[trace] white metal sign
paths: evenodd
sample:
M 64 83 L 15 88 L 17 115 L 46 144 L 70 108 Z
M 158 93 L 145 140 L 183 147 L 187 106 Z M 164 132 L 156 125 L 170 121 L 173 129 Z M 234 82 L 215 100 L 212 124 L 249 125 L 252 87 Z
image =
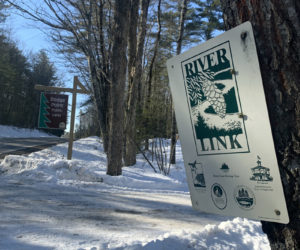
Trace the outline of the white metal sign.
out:
M 225 215 L 238 216 L 261 220 L 288 223 L 289 219 L 284 196 L 273 142 L 254 38 L 251 23 L 247 22 L 178 56 L 173 57 L 167 62 L 170 84 L 173 97 L 178 127 L 193 207 L 198 210 Z

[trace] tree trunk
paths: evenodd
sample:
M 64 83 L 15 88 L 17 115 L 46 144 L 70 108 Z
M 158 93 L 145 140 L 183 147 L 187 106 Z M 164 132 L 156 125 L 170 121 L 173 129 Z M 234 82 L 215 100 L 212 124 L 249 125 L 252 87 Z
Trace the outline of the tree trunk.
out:
M 172 116 L 171 114 L 171 143 L 170 160 L 170 164 L 176 164 L 176 136 L 177 128 L 175 112 L 172 99 L 171 97 Z
M 150 0 L 141 0 L 141 11 L 139 25 L 139 30 L 137 42 L 135 52 L 136 53 L 134 58 L 133 65 L 131 65 L 129 74 L 128 91 L 128 98 L 126 108 L 126 117 L 125 122 L 126 136 L 125 147 L 124 162 L 126 166 L 133 166 L 136 162 L 136 115 L 137 97 L 138 85 L 141 84 L 142 76 L 142 61 L 144 49 L 144 44 L 146 32 L 147 26 L 146 28 L 148 9 Z M 133 31 L 131 35 L 135 35 Z M 137 40 L 133 38 L 133 42 Z M 131 37 L 128 38 L 131 39 Z
M 122 158 L 123 152 L 124 130 L 124 110 L 123 110 L 125 86 L 127 63 L 126 51 L 127 47 L 128 27 L 130 0 L 115 0 L 114 9 L 113 43 L 111 62 L 111 87 L 109 113 L 109 142 L 107 156 L 107 175 L 122 175 Z
M 97 63 L 94 52 L 92 46 L 93 42 L 92 41 L 93 32 L 92 27 L 92 13 L 95 6 L 91 0 L 90 2 L 89 9 L 86 13 L 87 25 L 87 36 L 88 40 L 87 45 L 87 52 L 88 63 L 91 81 L 93 87 L 94 97 L 94 101 L 96 105 L 97 109 L 97 117 L 99 121 L 101 134 L 103 142 L 104 150 L 107 154 L 108 148 L 109 140 L 107 119 L 108 113 L 108 105 L 109 87 L 107 79 L 102 74 L 98 74 L 99 68 L 100 66 L 102 71 L 107 75 L 106 60 L 106 54 L 104 49 L 103 18 L 103 2 L 101 1 L 98 9 L 99 15 L 99 23 L 98 27 L 100 40 L 101 52 L 102 58 L 103 58 L 101 63 Z
M 135 145 L 132 146 L 132 140 L 135 140 L 132 136 L 133 132 L 132 123 L 132 118 L 133 118 L 131 113 L 133 112 L 132 108 L 132 98 L 135 98 L 136 86 L 134 86 L 135 68 L 136 59 L 137 53 L 137 33 L 139 10 L 139 0 L 131 0 L 130 19 L 129 27 L 128 44 L 128 83 L 127 100 L 125 106 L 125 139 L 124 158 L 124 162 L 125 166 L 135 165 Z
M 107 154 L 109 142 L 108 114 L 109 110 L 108 105 L 109 107 L 109 101 L 110 85 L 107 78 L 108 74 L 108 59 L 109 61 L 105 45 L 104 31 L 103 29 L 105 16 L 104 11 L 104 2 L 101 0 L 99 3 L 98 14 L 99 18 L 98 25 L 99 34 L 100 52 L 101 56 L 97 57 L 102 59 L 100 63 L 98 60 L 98 64 L 101 68 L 102 74 L 100 72 L 100 79 L 98 84 L 101 90 L 100 92 L 101 96 L 100 95 L 101 100 L 100 100 L 99 105 L 101 102 L 102 109 L 98 114 L 98 118 L 100 126 L 100 129 L 103 141 L 104 150 Z
M 300 181 L 299 172 L 300 158 L 300 95 L 299 91 L 300 67 L 300 2 L 293 0 L 262 0 L 258 1 L 250 0 L 237 1 L 231 0 L 221 0 L 224 13 L 225 28 L 229 29 L 244 22 L 249 20 L 253 26 L 260 66 L 273 135 L 278 162 L 290 219 L 290 223 L 286 225 L 282 224 L 266 222 L 262 222 L 263 231 L 268 235 L 270 243 L 272 249 L 300 249 L 300 191 L 299 187 Z
M 153 56 L 150 63 L 148 76 L 147 77 L 147 82 L 146 84 L 147 88 L 147 92 L 144 110 L 145 114 L 146 112 L 145 119 L 145 127 L 149 129 L 150 120 L 149 117 L 150 112 L 151 108 L 151 104 L 152 86 L 153 70 L 157 55 L 159 43 L 161 38 L 161 0 L 158 1 L 157 12 L 157 24 L 158 28 L 156 36 L 155 44 L 154 49 Z M 147 133 L 145 143 L 145 150 L 149 150 L 149 137 Z
M 175 164 L 176 162 L 176 135 L 177 129 L 176 122 L 175 111 L 172 103 L 172 117 L 171 136 L 171 145 L 170 160 L 170 164 Z M 180 19 L 179 32 L 179 36 L 177 42 L 177 46 L 176 53 L 178 56 L 181 52 L 182 45 L 182 41 L 184 29 L 185 16 L 187 11 L 187 4 L 188 0 L 183 0 L 182 3 Z
M 107 83 L 105 84 L 101 83 L 97 77 L 95 76 L 97 75 L 96 71 L 97 71 L 95 63 L 89 59 L 88 60 L 90 75 L 94 93 L 94 101 L 97 108 L 97 118 L 99 122 L 100 126 L 100 129 L 104 147 L 104 150 L 107 154 L 109 138 L 108 133 L 107 116 L 108 110 L 107 106 L 108 97 L 108 93 L 109 93 L 107 89 L 103 90 L 104 88 L 101 91 L 101 85 L 108 85 Z M 106 79 L 101 79 L 104 80 Z

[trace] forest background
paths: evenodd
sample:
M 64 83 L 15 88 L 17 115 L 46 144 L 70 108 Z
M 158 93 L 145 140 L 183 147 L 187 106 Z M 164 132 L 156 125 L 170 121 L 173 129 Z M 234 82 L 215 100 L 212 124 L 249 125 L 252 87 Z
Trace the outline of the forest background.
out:
M 128 166 L 135 164 L 137 151 L 148 148 L 148 141 L 152 138 L 173 138 L 173 153 L 176 145 L 176 126 L 165 62 L 169 58 L 177 53 L 179 48 L 187 49 L 214 36 L 215 32 L 223 29 L 220 6 L 220 2 L 215 0 L 205 1 L 154 0 L 134 1 L 123 1 L 119 7 L 123 16 L 119 16 L 113 1 L 90 1 L 43 1 L 24 4 L 20 1 L 2 1 L 1 6 L 2 18 L 1 22 L 5 22 L 5 15 L 9 15 L 12 11 L 36 22 L 38 27 L 44 30 L 55 46 L 55 53 L 65 60 L 67 67 L 71 73 L 79 75 L 92 94 L 82 105 L 82 120 L 89 120 L 88 126 L 77 125 L 77 137 L 97 135 L 102 137 L 108 157 L 108 174 L 115 175 L 121 174 L 122 161 Z M 57 86 L 62 85 L 62 80 L 58 76 L 55 62 L 51 62 L 45 50 L 25 56 L 8 34 L 6 30 L 2 29 L 0 46 L 4 50 L 1 54 L 1 99 L 0 120 L 1 124 L 32 128 L 36 128 L 39 110 L 39 92 L 34 90 L 34 84 Z M 121 30 L 116 32 L 119 20 Z M 56 135 L 61 135 L 63 131 L 56 131 Z M 175 163 L 175 153 L 171 162 Z M 121 35 L 119 41 L 115 34 Z M 8 45 L 11 49 L 6 51 Z

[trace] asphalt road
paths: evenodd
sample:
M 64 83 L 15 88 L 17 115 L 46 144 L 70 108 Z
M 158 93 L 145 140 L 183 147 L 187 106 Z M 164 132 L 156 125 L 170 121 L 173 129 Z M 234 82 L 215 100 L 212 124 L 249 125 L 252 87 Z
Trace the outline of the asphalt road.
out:
M 51 146 L 61 143 L 67 142 L 67 139 L 63 138 L 55 137 L 39 137 L 37 138 L 0 138 L 0 159 L 3 159 L 6 155 L 11 154 L 19 155 L 23 154 L 27 154 L 33 152 L 38 151 Z
M 22 179 L 15 175 L 0 179 L 0 250 L 15 249 L 26 250 L 81 249 L 124 249 L 117 247 L 120 241 L 132 244 L 139 239 L 162 239 L 163 235 L 183 231 L 197 233 L 208 224 L 217 224 L 230 218 L 209 214 L 202 214 L 192 209 L 189 194 L 183 194 L 140 192 L 133 192 L 129 190 L 118 189 L 109 187 L 104 184 L 91 184 L 57 185 L 49 184 L 37 179 L 32 179 L 24 174 Z M 147 249 L 154 249 L 151 245 Z

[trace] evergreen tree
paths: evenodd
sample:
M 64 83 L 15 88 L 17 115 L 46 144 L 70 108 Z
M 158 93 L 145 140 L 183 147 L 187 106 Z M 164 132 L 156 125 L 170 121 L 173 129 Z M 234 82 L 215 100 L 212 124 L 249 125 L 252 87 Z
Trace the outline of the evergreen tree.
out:
M 37 127 L 39 110 L 39 92 L 34 89 L 34 85 L 37 84 L 51 86 L 59 84 L 56 75 L 56 70 L 50 61 L 45 51 L 41 51 L 29 59 L 25 57 L 15 44 L 2 34 L 0 37 L 0 84 L 1 88 L 0 97 L 0 124 L 14 125 L 15 126 L 31 128 Z
M 28 94 L 27 85 L 28 85 L 30 69 L 27 60 L 13 42 L 9 41 L 4 35 L 0 35 L 0 84 L 1 88 L 0 97 L 0 124 L 10 124 L 19 126 L 23 126 L 23 117 L 19 115 L 24 111 L 24 106 L 26 102 L 26 98 Z
M 144 101 L 140 104 L 143 111 L 138 113 L 138 124 L 137 128 L 138 134 L 138 143 L 146 142 L 146 149 L 148 139 L 157 136 L 164 136 L 170 138 L 171 132 L 171 113 L 167 115 L 164 111 L 171 110 L 171 104 L 170 91 L 168 87 L 169 82 L 165 65 L 167 59 L 176 54 L 176 50 L 179 34 L 179 30 L 181 5 L 181 1 L 174 0 L 162 1 L 160 8 L 157 10 L 156 6 L 151 7 L 156 11 L 151 10 L 148 25 L 153 28 L 149 30 L 146 40 L 145 64 L 144 69 L 145 75 L 143 79 L 145 83 L 142 89 L 142 93 Z M 182 45 L 183 51 L 191 47 L 212 37 L 215 31 L 223 29 L 223 24 L 220 18 L 221 13 L 219 1 L 202 1 L 188 0 L 184 31 L 182 38 Z M 158 39 L 158 47 L 155 46 Z M 154 5 L 159 5 L 156 1 Z
M 27 127 L 36 127 L 38 123 L 38 119 L 40 98 L 40 93 L 34 89 L 34 84 L 38 84 L 46 86 L 57 86 L 62 85 L 58 79 L 57 75 L 57 71 L 53 63 L 51 63 L 47 54 L 43 49 L 36 54 L 32 55 L 30 62 L 31 68 L 28 86 L 28 91 L 29 93 L 27 99 L 26 111 L 28 115 L 27 121 L 28 123 Z M 53 129 L 46 132 L 55 133 Z M 64 131 L 60 131 L 57 135 L 61 135 Z

